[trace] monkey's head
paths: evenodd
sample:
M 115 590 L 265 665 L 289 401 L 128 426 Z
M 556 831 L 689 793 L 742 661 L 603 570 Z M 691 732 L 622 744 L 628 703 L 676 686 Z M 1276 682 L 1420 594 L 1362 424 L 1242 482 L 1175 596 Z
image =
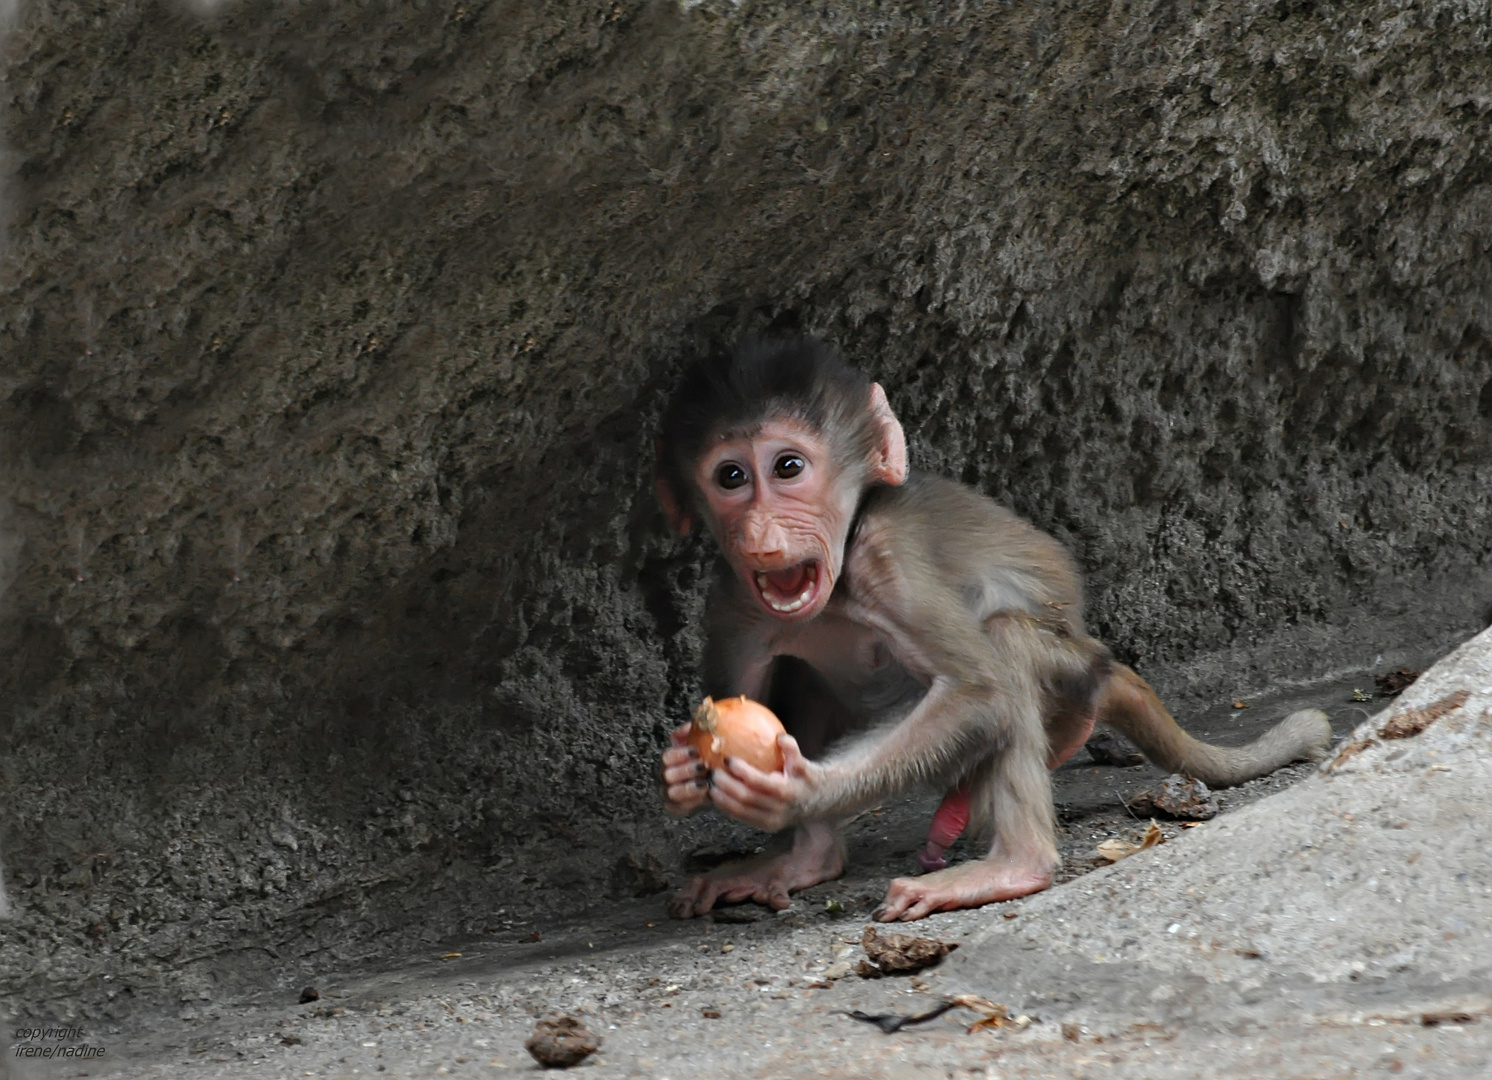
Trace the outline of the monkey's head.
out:
M 822 611 L 839 576 L 849 530 L 861 495 L 869 485 L 900 485 L 907 475 L 905 436 L 880 387 L 822 343 L 805 339 L 749 341 L 728 354 L 696 361 L 687 368 L 664 417 L 658 448 L 657 496 L 674 531 L 685 536 L 702 517 L 745 587 L 768 614 L 783 621 L 807 621 Z

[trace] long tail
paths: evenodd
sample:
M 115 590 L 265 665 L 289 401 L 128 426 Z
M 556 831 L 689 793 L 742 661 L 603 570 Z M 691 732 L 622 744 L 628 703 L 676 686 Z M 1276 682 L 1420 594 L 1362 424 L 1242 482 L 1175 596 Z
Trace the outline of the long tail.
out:
M 1225 748 L 1203 743 L 1182 730 L 1146 682 L 1126 666 L 1115 664 L 1100 703 L 1098 719 L 1119 731 L 1136 744 L 1147 759 L 1165 769 L 1202 780 L 1210 787 L 1228 787 L 1268 774 L 1290 762 L 1322 759 L 1333 736 L 1327 715 L 1317 708 L 1297 711 L 1250 744 L 1237 748 Z

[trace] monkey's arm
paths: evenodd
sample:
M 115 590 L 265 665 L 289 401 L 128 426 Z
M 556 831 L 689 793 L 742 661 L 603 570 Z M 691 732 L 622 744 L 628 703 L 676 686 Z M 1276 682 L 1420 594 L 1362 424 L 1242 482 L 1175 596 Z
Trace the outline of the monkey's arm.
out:
M 861 538 L 863 558 L 857 559 L 857 595 L 867 598 L 854 613 L 883 632 L 902 664 L 930 679 L 925 698 L 900 722 L 860 740 L 822 764 L 806 761 L 789 738 L 782 738 L 786 767 L 782 773 L 765 774 L 740 761 L 716 773 L 714 802 L 732 816 L 772 831 L 809 817 L 831 817 L 850 812 L 913 784 L 950 780 L 993 754 L 1044 767 L 1046 748 L 1040 710 L 1040 636 L 1026 621 L 1012 620 L 992 632 L 981 626 L 983 612 L 969 610 L 945 572 L 901 537 L 893 550 L 871 536 Z
M 1014 742 L 1030 742 L 1029 755 L 1042 764 L 1045 750 L 1035 692 L 1024 694 L 987 684 L 964 684 L 940 678 L 910 715 L 881 733 L 862 740 L 843 753 L 821 764 L 805 759 L 792 736 L 778 736 L 784 755 L 784 771 L 767 774 L 735 758 L 714 774 L 713 800 L 722 812 L 772 833 L 807 819 L 840 817 L 914 784 L 952 779 L 969 765 Z M 1034 730 L 1036 738 L 1020 737 Z

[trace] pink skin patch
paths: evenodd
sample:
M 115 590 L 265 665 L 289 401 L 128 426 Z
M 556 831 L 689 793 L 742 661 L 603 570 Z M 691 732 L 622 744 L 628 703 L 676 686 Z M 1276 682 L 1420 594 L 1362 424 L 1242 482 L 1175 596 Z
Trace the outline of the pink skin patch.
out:
M 943 869 L 948 865 L 943 852 L 957 840 L 968 825 L 971 813 L 970 799 L 967 789 L 961 786 L 947 793 L 933 818 L 925 848 L 918 855 L 918 861 L 926 872 Z

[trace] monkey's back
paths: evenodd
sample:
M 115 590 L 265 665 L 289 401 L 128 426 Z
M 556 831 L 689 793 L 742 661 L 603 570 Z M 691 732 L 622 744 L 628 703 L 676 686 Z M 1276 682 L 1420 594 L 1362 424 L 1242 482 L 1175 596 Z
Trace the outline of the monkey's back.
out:
M 959 601 L 979 622 L 1002 612 L 1020 612 L 1042 620 L 1060 616 L 1071 633 L 1084 634 L 1081 579 L 1071 555 L 1062 544 L 1004 506 L 968 486 L 934 474 L 914 471 L 901 486 L 876 488 L 867 494 L 847 558 L 847 570 L 856 564 L 894 564 L 909 568 L 919 580 L 910 587 L 925 588 L 934 581 L 951 583 Z

